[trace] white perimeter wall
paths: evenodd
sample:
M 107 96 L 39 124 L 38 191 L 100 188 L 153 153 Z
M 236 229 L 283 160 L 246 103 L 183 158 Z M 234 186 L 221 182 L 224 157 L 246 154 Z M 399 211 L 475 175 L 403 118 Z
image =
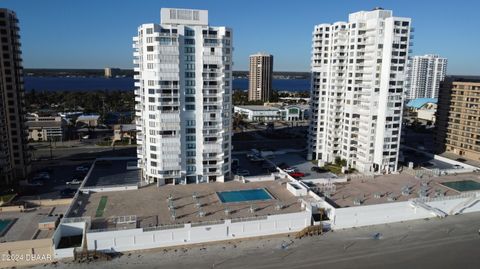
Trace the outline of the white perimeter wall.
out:
M 413 208 L 408 200 L 403 202 L 396 202 L 374 205 L 360 206 L 344 208 L 339 208 L 335 209 L 335 213 L 332 225 L 332 229 L 339 229 L 357 227 L 381 224 L 428 218 L 434 217 L 436 216 L 429 211 L 422 208 Z M 451 210 L 455 208 L 460 204 L 471 198 L 463 198 L 442 200 L 427 202 L 426 204 L 449 214 Z M 480 202 L 478 202 L 463 210 L 464 213 L 480 211 Z
M 107 186 L 89 187 L 81 188 L 81 191 L 84 192 L 110 192 L 119 191 L 134 190 L 138 189 L 138 185 L 116 185 L 114 186 Z
M 128 251 L 151 248 L 166 247 L 189 244 L 201 243 L 250 237 L 254 237 L 285 233 L 300 231 L 311 224 L 311 212 L 307 211 L 302 212 L 269 216 L 265 219 L 232 223 L 231 220 L 227 220 L 222 224 L 209 225 L 193 227 L 188 223 L 183 227 L 175 229 L 148 231 L 143 232 L 143 229 L 133 229 L 101 232 L 87 233 L 87 245 L 89 250 L 118 251 Z

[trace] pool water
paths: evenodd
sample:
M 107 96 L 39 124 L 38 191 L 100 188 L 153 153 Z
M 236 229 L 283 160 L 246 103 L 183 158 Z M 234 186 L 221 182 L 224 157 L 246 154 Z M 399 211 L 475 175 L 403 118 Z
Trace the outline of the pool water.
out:
M 446 182 L 440 183 L 445 186 L 461 192 L 468 191 L 480 190 L 480 183 L 472 180 L 465 180 L 461 181 Z
M 270 200 L 274 198 L 264 189 L 251 189 L 247 190 L 231 191 L 217 192 L 217 194 L 219 198 L 222 203 L 229 203 L 240 202 L 255 201 Z
M 2 236 L 6 231 L 11 223 L 13 222 L 13 220 L 7 219 L 0 219 L 0 236 Z

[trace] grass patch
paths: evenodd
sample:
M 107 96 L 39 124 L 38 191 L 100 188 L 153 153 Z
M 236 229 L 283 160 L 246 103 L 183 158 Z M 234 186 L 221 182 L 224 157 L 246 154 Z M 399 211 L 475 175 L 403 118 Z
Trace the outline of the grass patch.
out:
M 330 172 L 337 174 L 342 174 L 342 169 L 341 165 L 331 164 L 326 164 L 323 168 L 329 171 Z
M 106 196 L 102 196 L 100 200 L 99 204 L 97 208 L 95 217 L 102 217 L 107 203 L 108 197 Z
M 0 203 L 7 203 L 11 201 L 16 195 L 17 194 L 14 193 L 10 194 L 0 195 Z

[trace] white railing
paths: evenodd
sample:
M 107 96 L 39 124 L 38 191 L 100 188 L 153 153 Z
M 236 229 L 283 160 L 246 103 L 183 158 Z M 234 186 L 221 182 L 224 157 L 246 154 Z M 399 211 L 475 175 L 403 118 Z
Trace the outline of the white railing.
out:
M 439 197 L 424 197 L 414 198 L 410 200 L 419 201 L 425 203 L 433 202 L 438 201 L 444 201 L 460 199 L 468 198 L 473 197 L 478 195 L 478 192 L 472 192 L 468 193 L 462 193 L 458 195 L 447 196 Z

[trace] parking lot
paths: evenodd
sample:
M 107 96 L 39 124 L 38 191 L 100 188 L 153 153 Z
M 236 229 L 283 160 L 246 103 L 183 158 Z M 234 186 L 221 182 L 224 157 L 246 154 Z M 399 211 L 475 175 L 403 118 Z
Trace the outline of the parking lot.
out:
M 31 185 L 23 186 L 21 196 L 30 196 L 43 199 L 65 198 L 73 196 L 74 192 L 72 190 L 70 193 L 63 191 L 66 189 L 70 189 L 77 190 L 80 184 L 68 184 L 66 183 L 76 179 L 81 182 L 88 171 L 77 171 L 77 167 L 81 166 L 88 167 L 90 166 L 92 162 L 80 161 L 56 161 L 46 161 L 36 162 L 32 170 L 32 174 L 29 180 L 29 184 L 33 184 Z M 41 172 L 47 172 L 50 178 L 38 179 L 34 180 L 32 179 Z
M 232 160 L 237 159 L 239 164 L 238 167 L 234 168 L 233 169 L 234 174 L 236 174 L 237 170 L 240 171 L 245 170 L 249 172 L 249 175 L 244 175 L 247 176 L 257 176 L 268 175 L 272 173 L 267 169 L 273 167 L 267 163 L 269 162 L 263 161 L 252 161 L 247 158 L 247 154 L 236 154 L 233 151 L 232 156 Z
M 416 167 L 423 167 L 429 169 L 455 169 L 454 165 L 438 160 L 434 159 L 433 156 L 429 156 L 420 152 L 410 149 L 402 149 L 402 153 L 404 157 L 404 160 L 403 165 L 408 166 L 408 162 L 413 162 L 415 168 Z
M 300 179 L 305 180 L 323 178 L 334 178 L 337 176 L 334 174 L 329 172 L 319 173 L 311 170 L 315 165 L 310 161 L 306 160 L 305 156 L 307 155 L 302 152 L 297 153 L 288 153 L 275 156 L 274 163 L 278 166 L 285 164 L 290 167 L 295 168 L 300 172 L 306 175 Z

